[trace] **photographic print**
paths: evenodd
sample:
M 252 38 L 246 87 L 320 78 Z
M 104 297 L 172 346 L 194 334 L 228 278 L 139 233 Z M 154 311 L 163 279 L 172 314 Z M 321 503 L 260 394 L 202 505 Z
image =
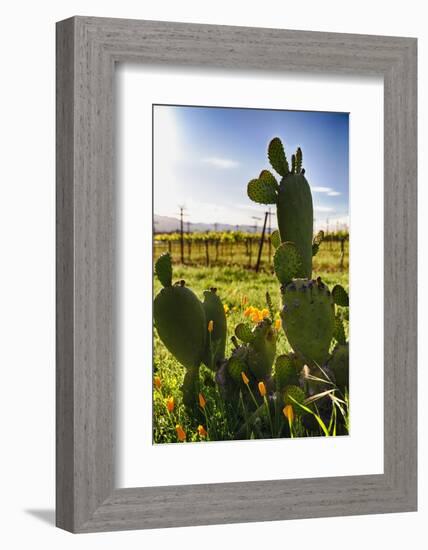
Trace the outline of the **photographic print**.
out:
M 344 436 L 350 432 L 349 346 L 349 113 L 166 105 L 153 105 L 153 444 L 285 438 Z

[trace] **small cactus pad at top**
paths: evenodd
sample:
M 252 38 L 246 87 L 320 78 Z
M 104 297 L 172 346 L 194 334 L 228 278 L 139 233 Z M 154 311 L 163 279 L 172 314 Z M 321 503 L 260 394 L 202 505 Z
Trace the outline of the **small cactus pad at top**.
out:
M 270 141 L 268 148 L 268 157 L 271 164 L 275 171 L 282 176 L 286 176 L 289 172 L 288 162 L 286 158 L 283 145 L 281 141 L 277 136 Z
M 216 291 L 217 290 L 213 288 L 204 292 L 204 300 L 202 304 L 205 313 L 206 331 L 206 338 L 204 354 L 202 360 L 207 367 L 214 370 L 219 362 L 224 359 L 225 353 L 227 329 L 227 322 L 223 304 Z
M 333 336 L 335 321 L 334 303 L 331 294 L 325 284 L 318 277 L 317 281 L 305 279 L 295 279 L 284 288 L 282 293 L 283 303 L 283 308 L 281 313 L 282 325 L 290 345 L 295 352 L 299 354 L 304 361 L 313 366 L 322 366 L 327 361 L 330 344 Z
M 172 259 L 168 251 L 160 256 L 157 260 L 155 264 L 155 272 L 159 280 L 164 287 L 168 287 L 172 285 Z
M 300 254 L 294 243 L 290 242 L 284 242 L 276 249 L 273 260 L 275 273 L 280 283 L 284 285 L 288 284 L 293 278 L 302 277 L 302 262 Z
M 278 196 L 277 190 L 273 183 L 268 180 L 254 179 L 248 183 L 247 189 L 247 193 L 250 199 L 255 202 L 261 204 L 276 204 Z
M 301 173 L 302 167 L 302 151 L 300 147 L 298 147 L 296 151 L 296 157 L 295 155 L 296 161 L 296 173 Z
M 336 305 L 344 307 L 349 307 L 349 298 L 348 294 L 342 286 L 337 284 L 333 287 L 332 293 L 333 299 Z
M 279 185 L 276 179 L 272 173 L 268 170 L 262 170 L 259 176 L 259 180 L 265 183 L 277 191 L 279 190 Z
M 153 312 L 156 329 L 160 338 L 166 347 L 182 365 L 188 368 L 196 367 L 200 365 L 205 350 L 206 334 L 207 329 L 205 314 L 202 304 L 195 294 L 187 286 L 175 285 L 162 288 L 155 298 Z

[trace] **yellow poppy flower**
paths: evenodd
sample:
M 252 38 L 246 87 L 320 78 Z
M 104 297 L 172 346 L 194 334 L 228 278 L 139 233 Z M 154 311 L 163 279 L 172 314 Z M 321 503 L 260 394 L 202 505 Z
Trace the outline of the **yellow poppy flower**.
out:
M 282 325 L 281 319 L 276 319 L 274 325 L 276 330 L 279 331 Z
M 186 434 L 182 426 L 180 425 L 176 425 L 176 431 L 178 439 L 182 442 L 186 440 Z
M 266 396 L 266 388 L 264 382 L 260 381 L 258 384 L 258 388 L 261 396 L 263 397 Z
M 202 409 L 204 409 L 206 405 L 206 401 L 202 393 L 199 393 L 199 404 Z
M 244 383 L 244 384 L 248 385 L 249 383 L 249 379 L 246 375 L 244 371 L 241 371 L 241 376 Z
M 208 434 L 203 425 L 199 425 L 197 429 L 198 433 L 200 437 L 207 437 Z
M 167 409 L 170 413 L 173 412 L 175 404 L 174 401 L 174 397 L 168 397 L 166 401 L 166 405 Z
M 292 405 L 288 404 L 283 408 L 283 412 L 284 416 L 288 419 L 290 423 L 292 423 L 294 419 L 294 411 Z
M 245 309 L 244 314 L 246 317 L 250 317 L 255 314 L 254 313 L 258 312 L 257 308 L 253 307 L 255 306 L 250 306 Z
M 229 311 L 229 306 L 226 304 L 224 304 L 224 312 L 227 314 Z
M 213 330 L 214 325 L 213 320 L 210 320 L 208 324 L 208 332 L 210 332 L 210 334 Z

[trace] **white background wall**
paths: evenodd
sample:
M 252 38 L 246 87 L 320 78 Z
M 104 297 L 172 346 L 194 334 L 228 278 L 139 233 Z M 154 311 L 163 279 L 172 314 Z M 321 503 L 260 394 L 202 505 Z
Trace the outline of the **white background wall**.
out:
M 313 546 L 354 549 L 382 547 L 392 550 L 415 545 L 418 537 L 426 542 L 427 500 L 428 490 L 426 469 L 420 468 L 419 513 L 195 528 L 72 536 L 53 527 L 54 483 L 54 215 L 54 22 L 72 15 L 87 15 L 315 30 L 415 36 L 419 37 L 419 111 L 420 249 L 427 231 L 426 201 L 427 103 L 428 32 L 423 1 L 408 0 L 405 4 L 391 1 L 267 1 L 260 2 L 215 0 L 211 2 L 179 0 L 133 2 L 129 0 L 71 0 L 64 2 L 49 0 L 35 2 L 15 0 L 2 6 L 0 34 L 1 47 L 0 126 L 1 151 L 0 178 L 1 191 L 0 208 L 0 360 L 2 379 L 0 394 L 0 540 L 2 548 L 92 548 L 210 548 L 244 546 L 248 549 L 272 545 L 284 547 Z M 420 465 L 428 461 L 426 423 L 428 419 L 423 390 L 428 381 L 426 369 L 420 368 L 419 444 Z M 427 314 L 420 308 L 420 335 L 427 334 Z M 426 256 L 421 249 L 420 262 L 421 274 L 427 269 Z M 427 363 L 428 355 L 421 345 L 420 366 Z M 427 303 L 426 285 L 419 290 L 421 303 Z

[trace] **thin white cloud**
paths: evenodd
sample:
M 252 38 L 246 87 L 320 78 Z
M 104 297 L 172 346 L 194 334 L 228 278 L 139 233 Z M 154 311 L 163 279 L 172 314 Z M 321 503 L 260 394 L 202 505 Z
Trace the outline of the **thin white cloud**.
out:
M 230 159 L 218 157 L 209 157 L 202 159 L 202 162 L 209 164 L 217 168 L 226 169 L 234 168 L 238 166 L 239 164 L 237 161 Z
M 312 186 L 311 189 L 314 193 L 324 193 L 328 195 L 329 196 L 339 196 L 341 193 L 337 191 L 330 187 L 318 186 Z
M 326 213 L 330 212 L 334 212 L 334 209 L 330 207 L 320 206 L 316 206 L 315 209 L 316 212 L 322 212 Z
M 311 190 L 316 193 L 327 193 L 333 191 L 333 189 L 329 187 L 319 186 L 311 186 Z

